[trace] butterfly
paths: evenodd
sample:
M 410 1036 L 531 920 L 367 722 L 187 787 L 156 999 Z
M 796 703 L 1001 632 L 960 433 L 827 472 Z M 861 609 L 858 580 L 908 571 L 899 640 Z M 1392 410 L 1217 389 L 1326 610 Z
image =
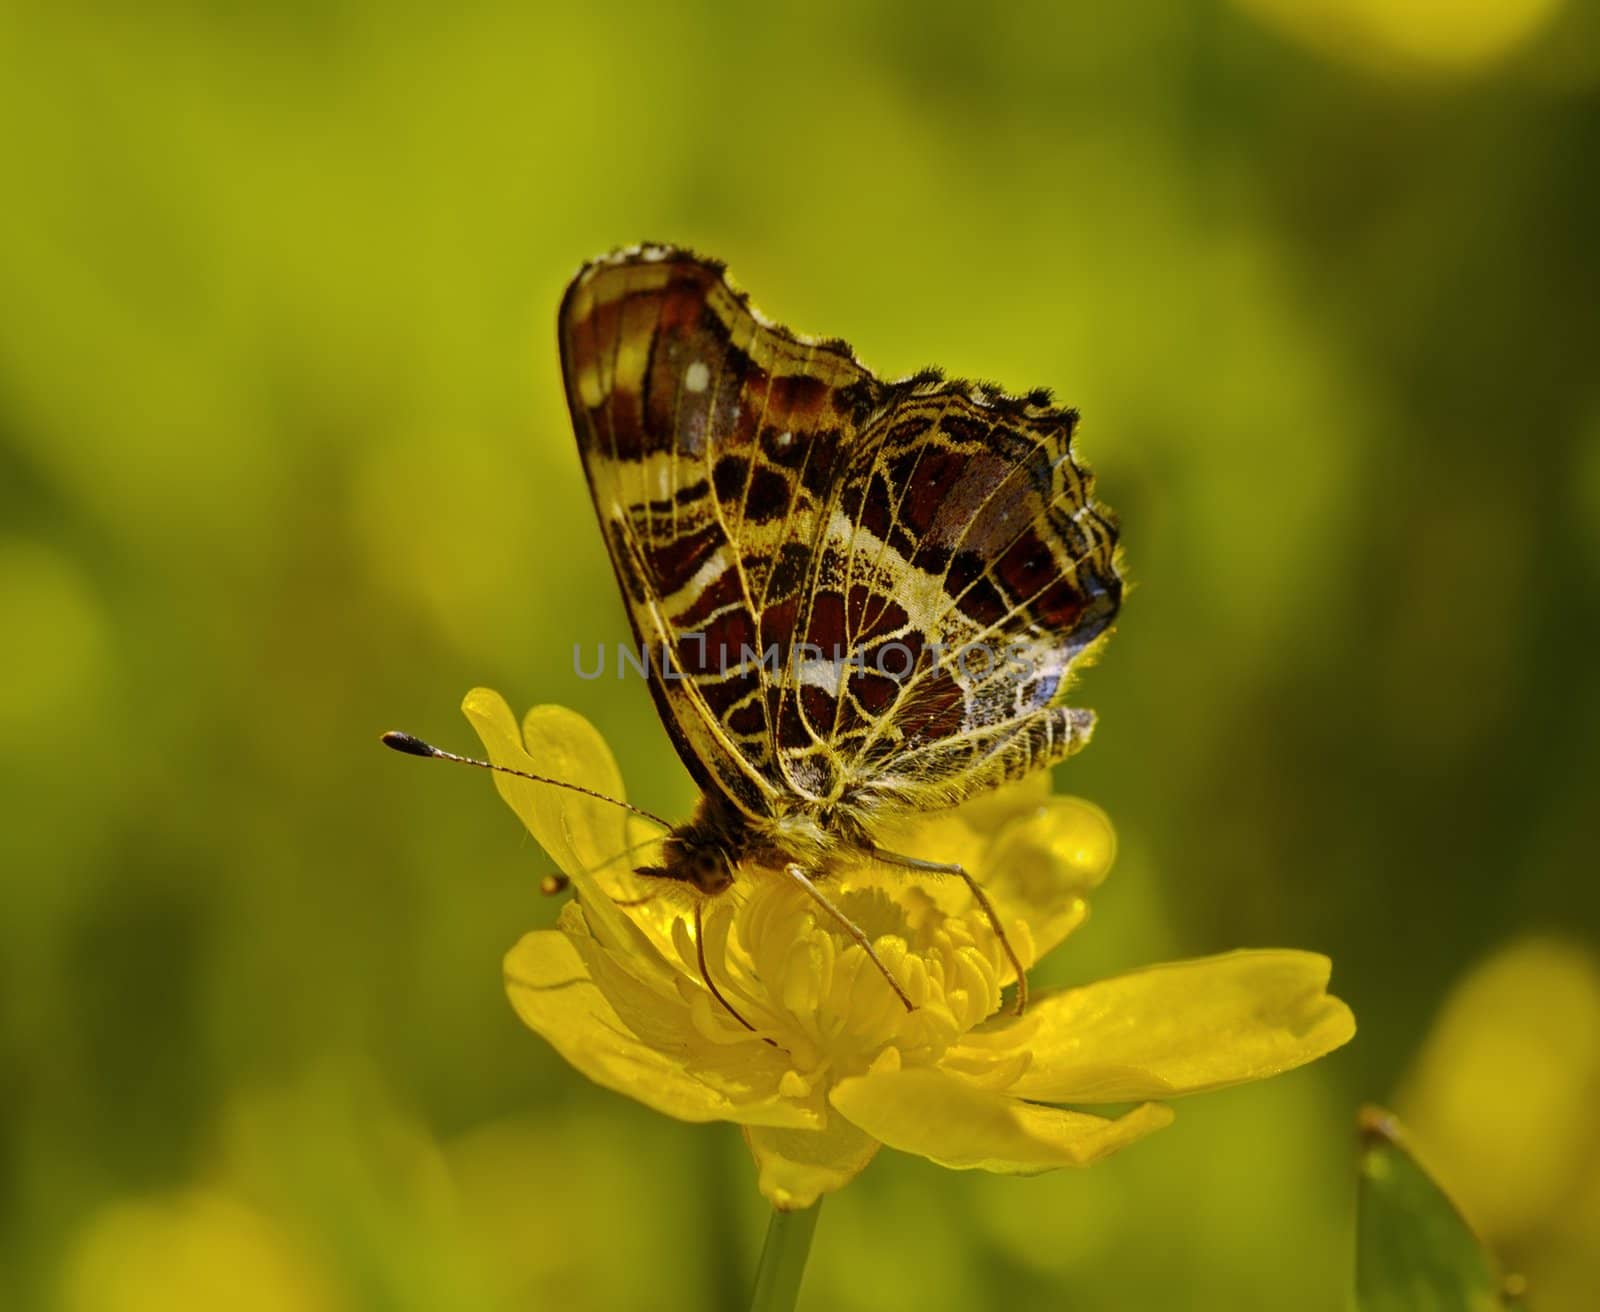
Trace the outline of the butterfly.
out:
M 1018 1012 L 1026 1006 L 1026 974 L 986 893 L 963 868 L 887 851 L 876 836 L 898 817 L 944 807 L 1063 760 L 1090 740 L 1094 713 L 1063 704 L 1073 674 L 1110 635 L 1123 592 L 1117 524 L 1071 446 L 1078 416 L 1041 389 L 1017 396 L 928 369 L 896 382 L 877 379 L 842 340 L 809 338 L 768 321 L 731 282 L 722 264 L 671 246 L 645 243 L 592 260 L 570 282 L 557 317 L 562 372 L 579 453 L 661 720 L 702 794 L 693 818 L 665 833 L 659 862 L 635 873 L 715 896 L 751 865 L 777 871 L 805 890 L 865 951 L 909 1011 L 913 1004 L 868 939 L 818 884 L 844 855 L 963 878 L 1015 968 Z M 457 761 L 587 793 L 573 784 L 447 753 L 400 731 L 383 738 L 400 752 Z M 708 989 L 737 1020 L 749 1026 L 701 968 Z
M 722 264 L 668 245 L 643 244 L 590 261 L 573 279 L 559 308 L 559 352 L 574 432 L 598 518 L 638 643 L 652 656 L 649 684 L 662 722 L 702 793 L 695 816 L 665 837 L 661 862 L 637 872 L 717 894 L 749 863 L 784 872 L 872 949 L 817 885 L 845 851 L 914 869 L 966 872 L 885 851 L 874 838 L 888 820 L 946 806 L 1064 759 L 1089 741 L 1094 713 L 1061 704 L 1072 674 L 1110 634 L 1122 596 L 1116 517 L 1092 498 L 1093 477 L 1072 452 L 1077 415 L 1040 390 L 1017 396 L 926 370 L 896 382 L 877 379 L 842 340 L 808 338 L 768 321 L 730 281 Z M 967 880 L 1004 942 L 1004 934 L 981 887 Z M 1023 1004 L 1023 972 L 1008 942 Z

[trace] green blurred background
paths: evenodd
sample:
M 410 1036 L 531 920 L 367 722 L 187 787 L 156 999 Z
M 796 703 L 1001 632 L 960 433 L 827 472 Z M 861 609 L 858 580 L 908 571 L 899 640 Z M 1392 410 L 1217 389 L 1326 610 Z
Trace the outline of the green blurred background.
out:
M 552 327 L 561 287 L 583 258 L 649 236 L 719 254 L 767 312 L 805 331 L 845 335 L 880 373 L 924 365 L 1056 391 L 1085 412 L 1082 445 L 1122 522 L 1136 588 L 1108 655 L 1081 686 L 1101 733 L 1057 782 L 1106 806 L 1124 843 L 1093 920 L 1042 973 L 1053 984 L 1245 944 L 1326 950 L 1361 1026 L 1354 1045 L 1306 1072 L 1184 1105 L 1175 1128 L 1092 1171 L 1019 1180 L 955 1174 L 888 1153 L 824 1211 L 806 1294 L 812 1307 L 1342 1308 L 1348 1283 L 1356 1104 L 1393 1098 L 1482 1231 L 1533 1279 L 1535 1309 L 1585 1308 L 1600 1277 L 1600 986 L 1595 979 L 1600 597 L 1600 13 L 1581 0 L 1284 0 L 1079 6 L 591 4 L 582 15 L 479 2 L 438 9 L 354 1 L 265 7 L 8 5 L 0 13 L 0 508 L 0 798 L 0 1305 L 23 1308 L 471 1309 L 736 1307 L 750 1280 L 765 1214 L 735 1131 L 679 1126 L 587 1084 L 515 1020 L 499 984 L 502 951 L 558 911 L 536 888 L 548 865 L 483 779 L 383 754 L 376 733 L 399 725 L 458 748 L 473 743 L 456 705 L 471 685 L 579 707 L 607 732 L 642 803 L 682 815 L 693 798 L 640 683 L 577 681 L 571 651 L 626 632 L 564 415 Z

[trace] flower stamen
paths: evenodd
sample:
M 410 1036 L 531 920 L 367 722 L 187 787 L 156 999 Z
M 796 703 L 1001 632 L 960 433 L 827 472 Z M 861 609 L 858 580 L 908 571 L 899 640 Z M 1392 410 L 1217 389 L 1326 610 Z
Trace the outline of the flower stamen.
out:
M 872 854 L 881 861 L 924 873 L 953 874 L 965 883 L 987 919 L 991 928 L 1014 971 L 1017 990 L 1013 1013 L 1019 1017 L 1025 1013 L 1028 999 L 1028 985 L 1024 967 L 1006 932 L 990 899 L 978 882 L 960 864 L 935 862 L 875 848 Z
M 783 866 L 783 874 L 797 884 L 828 913 L 862 949 L 902 1002 L 907 1012 L 916 1011 L 916 1005 L 895 977 L 879 957 L 865 932 L 817 888 L 798 865 L 789 862 Z

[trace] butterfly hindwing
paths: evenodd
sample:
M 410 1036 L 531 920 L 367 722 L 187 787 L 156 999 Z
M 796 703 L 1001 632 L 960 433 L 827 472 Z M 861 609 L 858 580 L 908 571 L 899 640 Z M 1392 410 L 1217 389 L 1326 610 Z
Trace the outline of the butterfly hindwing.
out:
M 832 691 L 802 673 L 784 702 L 778 737 L 812 774 L 841 770 L 846 786 L 910 805 L 952 799 L 1059 759 L 1086 740 L 1093 717 L 1052 704 L 1064 690 L 1071 665 L 1110 627 L 1120 602 L 1114 520 L 1091 497 L 1090 477 L 1071 455 L 1075 412 L 1052 407 L 1044 394 L 1022 399 L 932 378 L 891 388 L 889 402 L 863 433 L 845 470 L 813 562 L 809 629 L 815 638 L 841 632 L 844 658 Z

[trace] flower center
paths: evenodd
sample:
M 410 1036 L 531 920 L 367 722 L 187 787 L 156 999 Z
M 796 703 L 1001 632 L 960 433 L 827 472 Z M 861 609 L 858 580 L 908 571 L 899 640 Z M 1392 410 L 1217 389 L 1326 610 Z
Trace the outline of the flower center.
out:
M 809 1082 L 827 1072 L 836 1078 L 865 1071 L 887 1048 L 894 1047 L 906 1066 L 936 1063 L 951 1044 L 999 1009 L 1005 954 L 982 912 L 947 912 L 928 892 L 901 874 L 879 876 L 866 869 L 826 881 L 828 897 L 871 944 L 872 954 L 802 888 L 774 873 L 753 871 L 734 895 L 706 904 L 703 932 L 707 971 L 726 1002 L 763 1037 L 790 1053 L 796 1071 Z M 713 1007 L 711 1025 L 737 1032 L 706 1036 L 726 1041 L 749 1033 L 723 1006 Z M 916 1007 L 908 1012 L 883 972 L 888 971 Z M 689 959 L 685 986 L 694 987 L 699 963 Z

